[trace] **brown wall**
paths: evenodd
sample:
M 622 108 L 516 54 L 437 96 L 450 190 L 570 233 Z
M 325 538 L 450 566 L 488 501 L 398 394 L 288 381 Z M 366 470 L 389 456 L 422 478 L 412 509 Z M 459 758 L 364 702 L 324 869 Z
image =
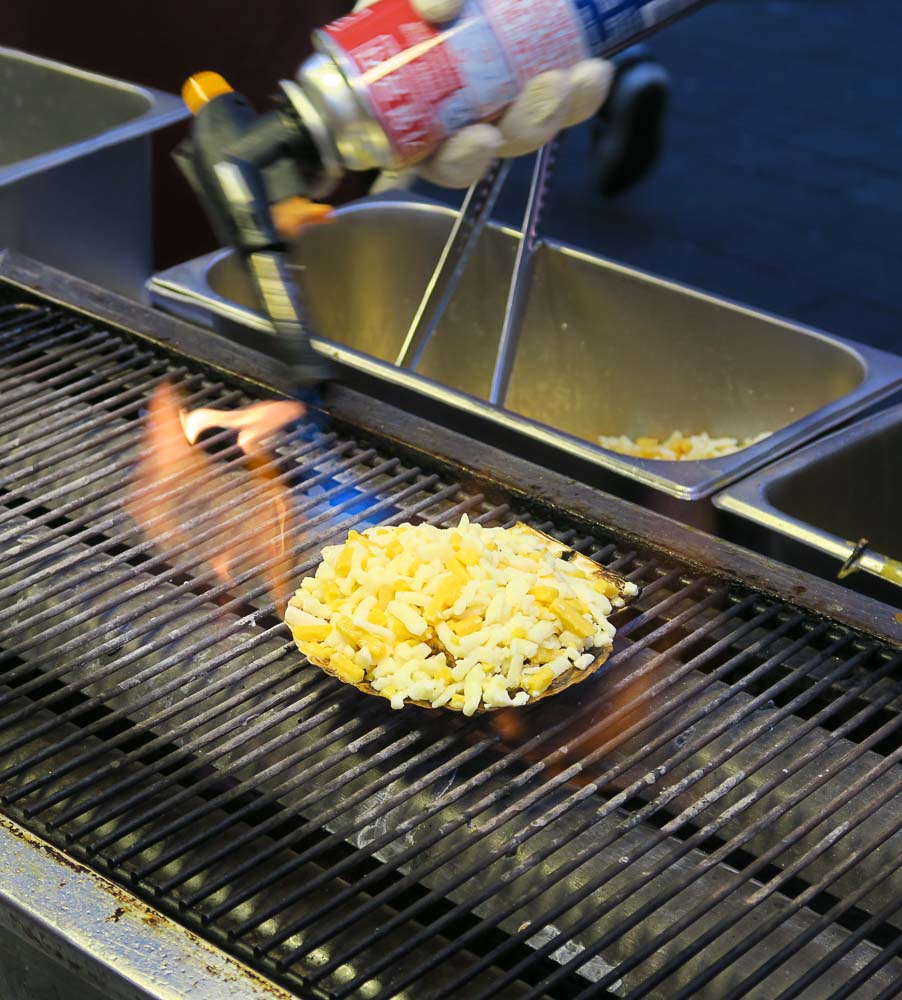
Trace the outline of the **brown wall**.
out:
M 220 0 L 216 2 L 160 0 L 141 4 L 126 0 L 68 0 L 2 0 L 0 43 L 126 80 L 177 93 L 186 77 L 201 69 L 220 71 L 237 90 L 243 93 L 262 111 L 280 79 L 291 75 L 310 49 L 310 30 L 347 12 L 353 0 Z M 156 267 L 168 266 L 213 248 L 216 243 L 187 186 L 168 156 L 185 131 L 183 125 L 158 134 L 154 154 L 154 211 Z M 344 191 L 344 197 L 360 190 L 353 182 Z

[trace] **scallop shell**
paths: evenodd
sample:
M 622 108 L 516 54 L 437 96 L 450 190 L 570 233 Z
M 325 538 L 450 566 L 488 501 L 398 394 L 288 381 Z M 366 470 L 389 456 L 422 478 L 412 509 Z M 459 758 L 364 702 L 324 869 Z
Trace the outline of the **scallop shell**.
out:
M 628 593 L 628 584 L 625 578 L 619 574 L 600 566 L 592 560 L 548 535 L 519 521 L 509 530 L 527 532 L 543 540 L 548 547 L 559 550 L 559 557 L 568 551 L 573 553 L 569 561 L 579 563 L 589 575 L 601 578 L 615 587 L 619 596 L 612 600 L 615 612 L 639 595 Z M 560 693 L 592 676 L 608 659 L 612 651 L 612 646 L 599 651 L 593 662 L 581 670 L 574 667 L 554 680 L 550 686 L 538 696 L 533 696 L 527 704 L 531 705 Z M 299 642 L 298 647 L 311 663 L 338 680 L 342 679 L 327 660 L 308 654 Z M 385 698 L 366 681 L 351 685 L 364 694 Z M 435 711 L 431 703 L 407 700 L 405 704 Z M 429 643 L 444 652 L 450 664 L 455 660 L 448 651 L 443 649 L 436 638 Z M 476 714 L 485 714 L 500 710 L 500 708 L 480 705 Z M 463 710 L 446 703 L 442 708 L 457 712 Z M 508 710 L 512 706 L 502 706 Z

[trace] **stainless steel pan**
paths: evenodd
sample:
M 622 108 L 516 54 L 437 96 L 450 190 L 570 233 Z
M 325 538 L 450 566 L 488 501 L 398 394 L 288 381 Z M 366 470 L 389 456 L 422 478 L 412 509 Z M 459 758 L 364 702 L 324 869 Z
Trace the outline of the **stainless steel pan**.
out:
M 716 506 L 835 558 L 837 572 L 844 576 L 860 570 L 902 587 L 902 403 L 870 416 L 820 440 L 736 484 L 714 498 Z
M 323 340 L 317 346 L 341 363 L 376 377 L 387 388 L 402 386 L 587 462 L 683 500 L 703 498 L 835 425 L 891 391 L 902 381 L 902 359 L 757 312 L 557 243 L 546 242 L 539 248 L 505 408 L 488 403 L 510 276 L 517 247 L 517 233 L 501 226 L 488 227 L 456 294 L 415 372 L 392 365 L 454 220 L 453 210 L 424 202 L 369 200 L 342 209 L 333 225 L 311 228 L 294 247 L 293 262 Z M 156 304 L 226 332 L 236 327 L 266 329 L 266 321 L 254 311 L 253 291 L 237 259 L 222 250 L 156 275 L 148 285 Z M 770 439 L 736 454 L 712 461 L 673 463 L 630 458 L 605 451 L 597 443 L 598 435 L 662 436 L 674 429 L 745 438 L 772 431 Z

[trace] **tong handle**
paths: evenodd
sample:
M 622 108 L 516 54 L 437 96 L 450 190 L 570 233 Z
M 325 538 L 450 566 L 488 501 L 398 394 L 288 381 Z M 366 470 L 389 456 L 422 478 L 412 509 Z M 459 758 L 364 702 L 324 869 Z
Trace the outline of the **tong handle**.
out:
M 469 189 L 412 321 L 395 362 L 396 366 L 416 369 L 458 285 L 472 253 L 482 234 L 509 173 L 510 161 L 496 160 L 483 179 Z
M 561 140 L 560 135 L 539 150 L 536 158 L 522 228 L 521 236 L 513 270 L 491 384 L 489 402 L 496 406 L 503 406 L 506 399 L 533 274 L 535 253 L 540 244 L 539 229 L 545 202 Z

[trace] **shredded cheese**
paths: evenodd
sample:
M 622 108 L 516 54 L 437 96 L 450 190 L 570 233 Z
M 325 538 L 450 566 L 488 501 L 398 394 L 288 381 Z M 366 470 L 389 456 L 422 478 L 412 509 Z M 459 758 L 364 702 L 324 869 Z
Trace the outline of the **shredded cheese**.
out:
M 598 439 L 601 446 L 607 450 L 634 457 L 670 461 L 697 461 L 727 456 L 765 440 L 770 435 L 766 433 L 740 440 L 733 437 L 712 438 L 707 432 L 687 436 L 675 429 L 665 441 L 652 437 L 640 437 L 634 440 L 626 436 L 602 436 Z
M 610 650 L 615 632 L 608 616 L 638 589 L 601 576 L 589 560 L 564 558 L 573 552 L 521 524 L 509 529 L 481 527 L 464 516 L 455 528 L 445 529 L 427 525 L 372 528 L 362 533 L 352 531 L 344 545 L 326 548 L 316 574 L 305 579 L 291 600 L 285 618 L 302 653 L 350 684 L 365 683 L 399 710 L 408 702 L 454 707 L 469 716 L 481 708 L 520 706 L 542 695 L 559 678 L 574 671 L 584 671 Z

